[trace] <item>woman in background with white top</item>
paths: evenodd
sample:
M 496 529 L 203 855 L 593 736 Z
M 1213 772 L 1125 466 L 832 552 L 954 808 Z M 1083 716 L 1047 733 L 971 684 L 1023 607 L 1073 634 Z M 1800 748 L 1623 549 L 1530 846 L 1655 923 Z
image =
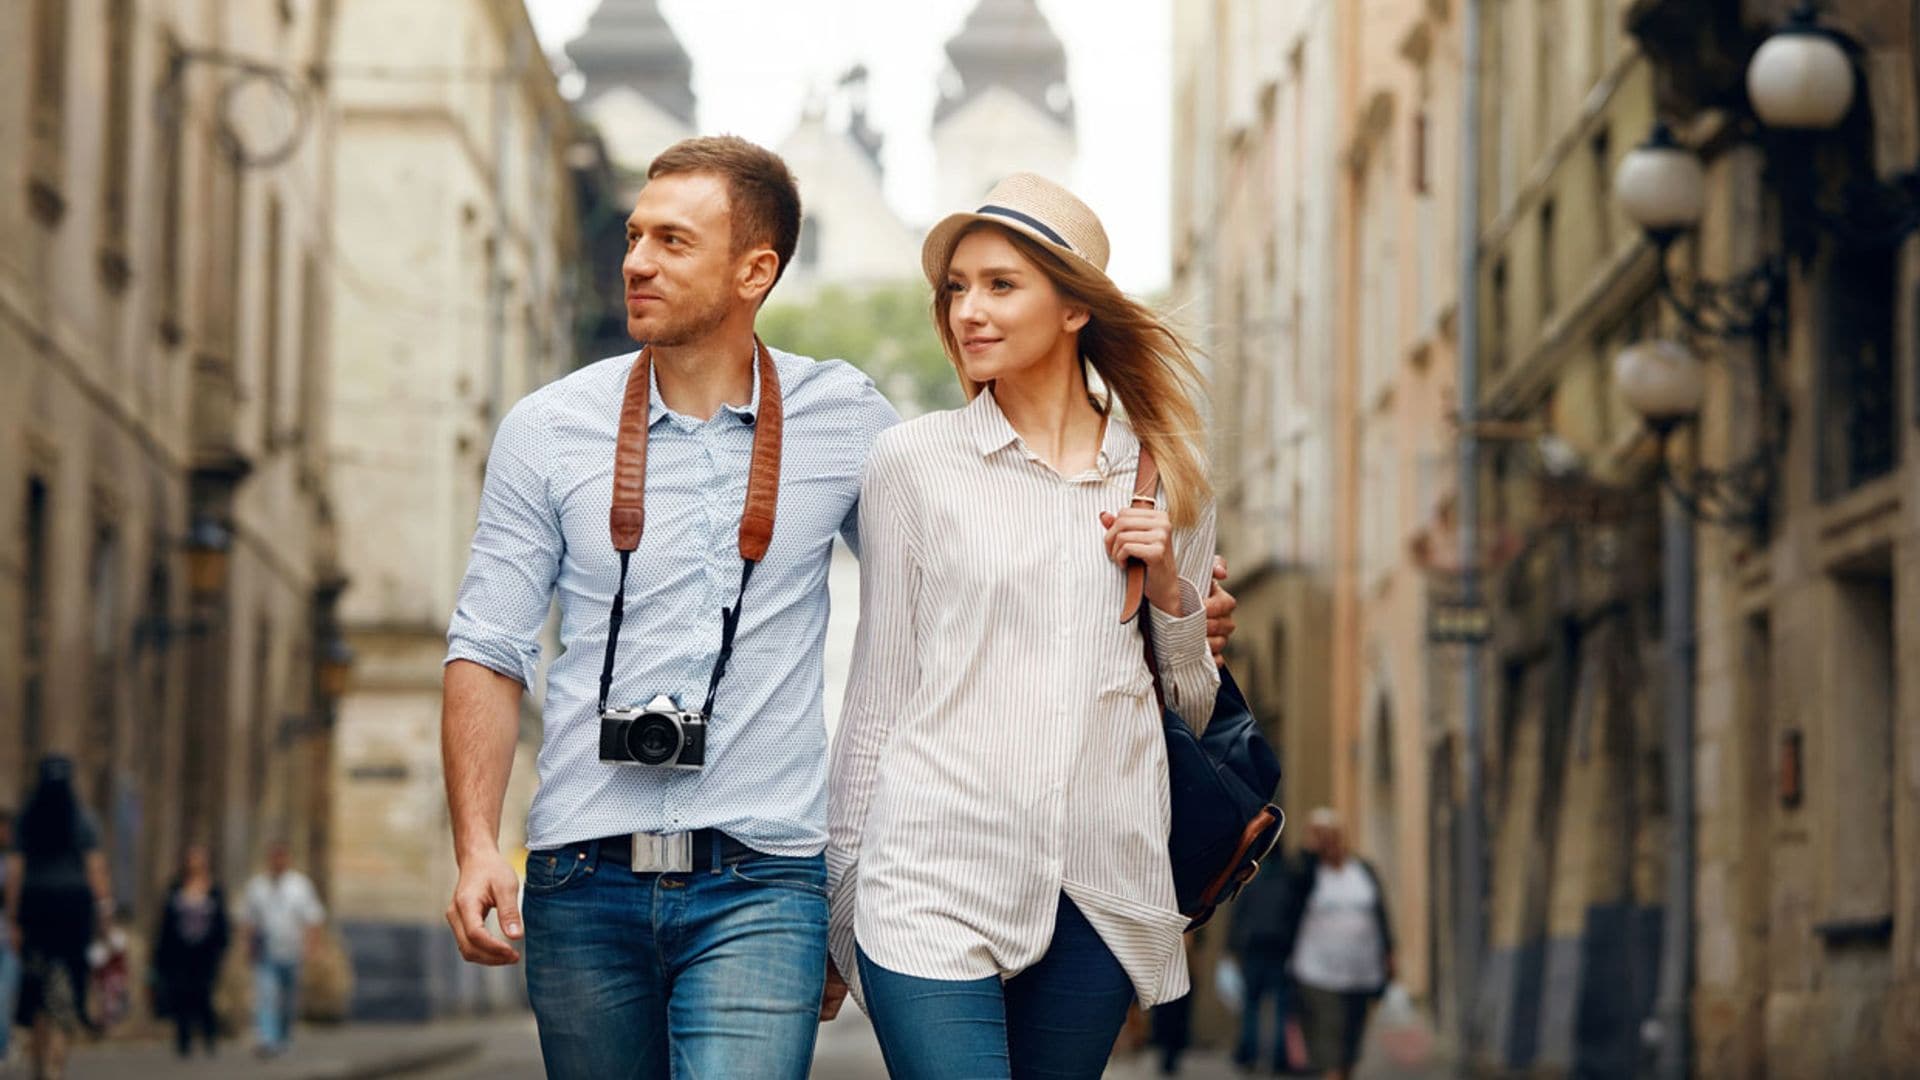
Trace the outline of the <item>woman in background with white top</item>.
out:
M 1310 814 L 1307 842 L 1296 865 L 1293 893 L 1297 907 L 1291 921 L 1297 928 L 1291 962 L 1310 1063 L 1334 1080 L 1346 1080 L 1357 1061 L 1369 1012 L 1394 976 L 1393 942 L 1383 889 L 1371 864 L 1349 852 L 1340 818 L 1332 809 L 1322 807 Z
M 1126 562 L 1144 563 L 1146 607 L 1167 702 L 1198 731 L 1208 723 L 1218 685 L 1201 603 L 1214 552 L 1214 512 L 1201 444 L 1200 376 L 1179 336 L 1106 277 L 1107 238 L 1096 216 L 1067 190 L 1023 173 L 998 184 L 977 212 L 951 215 L 931 231 L 922 250 L 939 332 L 972 403 L 905 423 L 880 436 L 869 459 L 861 496 L 862 614 L 830 781 L 830 943 L 837 973 L 855 984 L 894 1078 L 1099 1077 L 1132 999 L 1152 1007 L 1190 988 L 1167 849 L 1169 801 L 1161 719 L 1138 625 L 1121 622 Z M 1131 503 L 1142 443 L 1164 479 L 1155 506 Z

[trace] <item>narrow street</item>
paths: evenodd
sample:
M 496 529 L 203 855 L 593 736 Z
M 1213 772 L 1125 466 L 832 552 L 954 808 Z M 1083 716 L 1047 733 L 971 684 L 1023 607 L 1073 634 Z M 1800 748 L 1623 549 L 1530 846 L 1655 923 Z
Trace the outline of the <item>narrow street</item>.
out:
M 170 1045 L 156 1041 L 116 1041 L 84 1048 L 74 1055 L 68 1075 L 75 1080 L 242 1080 L 369 1080 L 376 1077 L 401 1077 L 413 1080 L 535 1080 L 543 1076 L 534 1024 L 527 1015 L 415 1025 L 364 1024 L 302 1028 L 289 1055 L 268 1062 L 255 1058 L 241 1041 L 224 1043 L 218 1057 L 182 1061 L 173 1055 Z M 868 1021 L 857 1009 L 848 1008 L 837 1021 L 822 1027 L 811 1076 L 819 1080 L 885 1080 L 886 1073 Z M 1186 1055 L 1179 1076 L 1194 1080 L 1234 1080 L 1245 1075 L 1232 1067 L 1223 1052 L 1201 1049 Z M 1384 1054 L 1370 1048 L 1357 1072 L 1358 1080 L 1436 1080 L 1448 1074 L 1442 1066 L 1403 1071 L 1386 1065 Z M 1106 1071 L 1107 1080 L 1147 1080 L 1161 1075 L 1155 1054 L 1145 1052 L 1116 1060 Z

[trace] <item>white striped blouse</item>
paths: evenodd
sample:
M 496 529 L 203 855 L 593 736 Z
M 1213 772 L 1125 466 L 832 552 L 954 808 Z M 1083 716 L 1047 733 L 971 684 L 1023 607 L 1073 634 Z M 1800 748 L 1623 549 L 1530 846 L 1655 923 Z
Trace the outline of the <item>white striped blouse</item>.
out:
M 1046 954 L 1061 892 L 1074 901 L 1125 969 L 1143 1006 L 1177 998 L 1190 987 L 1167 849 L 1169 802 L 1163 734 L 1137 625 L 1119 623 L 1125 574 L 1107 555 L 1099 515 L 1129 504 L 1140 444 L 1122 419 L 1110 420 L 1094 469 L 1064 478 L 1027 450 L 987 390 L 965 409 L 923 416 L 882 433 L 868 458 L 860 505 L 862 608 L 845 703 L 832 759 L 829 806 L 830 944 L 836 963 L 860 1000 L 854 941 L 882 968 L 925 979 L 966 980 L 1018 974 Z M 1175 618 L 1149 605 L 1168 704 L 1198 730 L 1208 723 L 1218 685 L 1201 604 L 1215 546 L 1212 504 L 1196 527 L 1174 532 L 1183 616 Z

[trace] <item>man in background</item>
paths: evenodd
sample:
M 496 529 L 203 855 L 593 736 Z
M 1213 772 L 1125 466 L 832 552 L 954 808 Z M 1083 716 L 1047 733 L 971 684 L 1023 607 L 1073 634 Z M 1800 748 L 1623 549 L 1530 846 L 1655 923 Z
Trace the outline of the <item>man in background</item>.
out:
M 303 962 L 315 944 L 326 914 L 309 877 L 293 867 L 290 850 L 285 841 L 275 841 L 268 849 L 266 870 L 250 879 L 244 894 L 243 918 L 246 925 L 254 977 L 257 1053 L 266 1058 L 286 1052 L 296 1012 L 297 994 Z

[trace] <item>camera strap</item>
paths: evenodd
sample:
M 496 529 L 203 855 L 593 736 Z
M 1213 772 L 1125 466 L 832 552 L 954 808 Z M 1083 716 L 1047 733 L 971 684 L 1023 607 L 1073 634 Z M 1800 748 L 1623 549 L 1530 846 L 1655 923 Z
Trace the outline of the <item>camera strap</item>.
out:
M 773 533 L 779 484 L 783 418 L 781 387 L 771 353 L 756 335 L 759 399 L 748 482 L 740 522 L 738 546 L 744 564 L 734 606 L 722 609 L 722 637 L 702 713 L 711 715 L 720 683 L 730 660 L 748 581 L 769 547 Z M 638 547 L 643 533 L 646 456 L 652 387 L 651 347 L 643 347 L 629 372 L 622 405 L 617 439 L 610 518 L 611 539 L 620 559 L 619 581 L 611 608 L 605 656 L 599 686 L 599 711 L 607 708 L 625 603 L 624 592 L 630 557 Z

